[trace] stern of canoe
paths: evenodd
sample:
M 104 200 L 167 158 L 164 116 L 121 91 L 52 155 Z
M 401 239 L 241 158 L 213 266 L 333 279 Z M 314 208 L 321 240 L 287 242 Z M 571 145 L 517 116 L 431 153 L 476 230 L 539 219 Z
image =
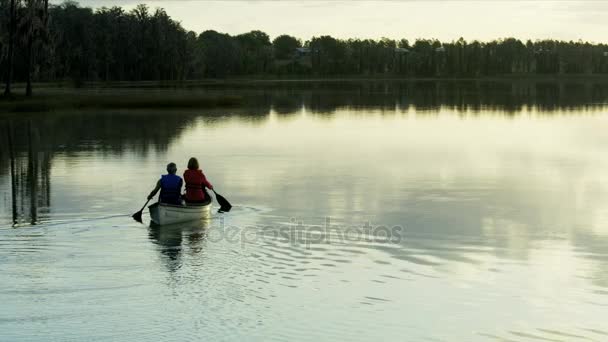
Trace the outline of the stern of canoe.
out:
M 165 204 L 155 203 L 148 207 L 152 221 L 159 225 L 163 225 L 190 221 L 202 219 L 207 219 L 211 217 L 211 204 L 182 206 Z

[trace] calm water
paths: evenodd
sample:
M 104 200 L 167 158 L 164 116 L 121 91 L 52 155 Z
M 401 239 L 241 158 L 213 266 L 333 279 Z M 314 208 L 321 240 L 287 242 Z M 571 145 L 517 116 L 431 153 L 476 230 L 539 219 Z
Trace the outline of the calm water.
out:
M 241 94 L 249 100 L 247 108 L 177 112 L 122 112 L 25 115 L 2 122 L 0 157 L 0 341 L 300 340 L 501 341 L 608 341 L 608 86 L 600 84 L 562 84 L 354 83 L 345 85 L 303 84 L 206 89 Z M 209 179 L 236 207 L 228 214 L 216 214 L 212 220 L 159 228 L 135 222 L 128 216 L 140 208 L 168 161 L 176 161 L 181 173 L 189 156 L 198 156 Z M 8 130 L 12 131 L 13 148 L 7 147 Z

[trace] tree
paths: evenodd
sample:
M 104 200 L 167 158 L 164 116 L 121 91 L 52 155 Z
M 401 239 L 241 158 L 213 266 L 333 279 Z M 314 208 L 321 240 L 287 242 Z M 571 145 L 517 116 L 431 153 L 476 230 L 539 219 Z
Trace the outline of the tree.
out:
M 59 6 L 53 7 L 48 11 L 51 18 L 49 27 L 51 44 L 53 44 L 54 74 L 54 78 L 61 79 L 71 79 L 77 86 L 81 85 L 83 81 L 90 79 L 95 79 L 98 75 L 96 58 L 97 52 L 95 47 L 94 14 L 91 8 L 83 8 L 72 2 L 65 2 Z
M 245 74 L 257 74 L 265 72 L 267 69 L 272 57 L 271 46 L 270 40 L 268 35 L 261 31 L 256 30 L 238 35 L 235 38 L 239 45 L 242 55 L 240 56 L 241 72 Z
M 222 34 L 212 30 L 203 32 L 199 35 L 198 40 L 201 50 L 205 67 L 204 74 L 205 77 L 225 77 L 234 73 L 238 64 L 238 57 L 240 54 L 239 48 L 231 36 L 227 34 Z
M 608 74 L 608 46 L 604 44 L 592 44 L 582 41 L 572 42 L 549 40 L 521 42 L 514 37 L 484 42 L 459 40 L 445 43 L 434 39 L 418 39 L 412 44 L 404 39 L 397 41 L 390 39 L 337 39 L 330 36 L 314 37 L 304 44 L 294 36 L 280 35 L 271 42 L 267 34 L 257 30 L 233 36 L 210 30 L 198 34 L 185 29 L 161 8 L 152 10 L 145 5 L 139 5 L 129 12 L 119 7 L 92 9 L 68 1 L 58 5 L 49 5 L 47 0 L 0 0 L 0 64 L 5 80 L 5 94 L 10 95 L 13 81 L 26 82 L 26 95 L 32 95 L 32 81 L 72 80 L 77 86 L 86 81 L 108 81 L 175 80 L 260 75 L 320 75 L 325 76 L 348 75 L 356 76 L 375 75 L 407 77 L 478 77 L 515 74 Z M 306 54 L 295 56 L 294 51 L 303 45 L 308 49 Z
M 279 60 L 289 59 L 293 56 L 296 49 L 302 46 L 301 41 L 294 37 L 287 35 L 280 35 L 274 39 L 272 43 L 273 47 L 274 57 Z
M 9 28 L 9 34 L 8 53 L 6 67 L 6 75 L 4 95 L 9 97 L 11 94 L 11 87 L 13 67 L 14 43 L 15 39 L 16 21 L 16 0 L 10 0 L 9 15 L 10 19 Z
M 26 51 L 26 96 L 32 96 L 32 73 L 34 54 L 34 46 L 45 33 L 48 13 L 48 0 L 26 0 L 26 4 L 20 25 L 20 35 L 22 38 Z
M 323 36 L 319 37 L 313 37 L 309 44 L 310 48 L 312 51 L 312 59 L 313 69 L 317 72 L 324 75 L 335 74 L 340 74 L 345 70 L 346 62 L 347 50 L 346 52 L 347 43 L 336 39 L 330 36 Z
M 125 18 L 125 14 L 121 7 L 114 7 L 110 8 L 102 7 L 95 12 L 94 18 L 95 36 L 94 41 L 97 60 L 97 69 L 99 73 L 98 77 L 106 81 L 113 79 L 122 79 L 124 70 L 121 55 L 120 46 L 125 43 L 120 39 L 120 34 Z

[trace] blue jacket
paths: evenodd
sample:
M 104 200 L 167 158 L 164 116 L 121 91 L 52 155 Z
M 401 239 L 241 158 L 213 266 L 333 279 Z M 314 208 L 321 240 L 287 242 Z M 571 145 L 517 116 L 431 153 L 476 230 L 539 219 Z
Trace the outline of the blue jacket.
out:
M 160 201 L 162 203 L 181 205 L 182 204 L 181 195 L 181 190 L 183 183 L 182 178 L 174 174 L 168 174 L 166 175 L 162 175 L 160 181 L 161 184 Z

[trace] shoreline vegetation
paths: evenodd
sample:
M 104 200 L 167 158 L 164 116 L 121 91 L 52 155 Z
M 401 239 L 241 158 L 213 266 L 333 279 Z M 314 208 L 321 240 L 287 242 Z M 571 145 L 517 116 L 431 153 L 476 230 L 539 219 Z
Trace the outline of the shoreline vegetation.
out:
M 509 37 L 485 42 L 460 39 L 449 42 L 420 38 L 415 40 L 382 38 L 378 39 L 338 38 L 322 35 L 305 40 L 283 34 L 272 39 L 264 32 L 257 30 L 236 35 L 231 35 L 210 30 L 199 33 L 187 30 L 161 8 L 152 9 L 140 4 L 128 12 L 120 7 L 83 7 L 72 1 L 50 5 L 48 0 L 0 0 L 0 67 L 5 84 L 5 95 L 10 98 L 12 82 L 22 82 L 26 96 L 32 96 L 34 86 L 56 83 L 78 87 L 96 85 L 102 87 L 115 83 L 148 82 L 166 84 L 200 84 L 214 80 L 218 82 L 287 81 L 321 81 L 420 79 L 489 80 L 608 78 L 608 44 L 579 41 L 540 40 L 524 41 Z M 215 105 L 224 101 L 206 99 Z

